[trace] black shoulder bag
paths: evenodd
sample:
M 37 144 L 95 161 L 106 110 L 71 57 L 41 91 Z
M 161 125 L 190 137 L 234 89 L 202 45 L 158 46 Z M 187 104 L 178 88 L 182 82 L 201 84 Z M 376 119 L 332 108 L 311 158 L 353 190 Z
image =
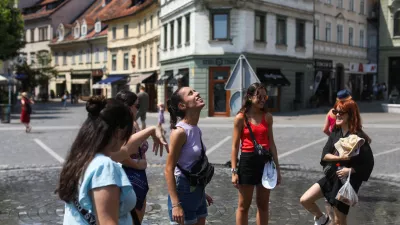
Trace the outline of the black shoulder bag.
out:
M 199 160 L 194 164 L 190 170 L 191 171 L 184 170 L 178 163 L 177 166 L 185 177 L 188 179 L 191 186 L 203 185 L 206 186 L 211 180 L 214 174 L 214 166 L 208 161 L 208 157 L 206 156 L 202 140 L 201 139 L 201 143 L 202 147 L 200 160 Z
M 254 147 L 254 152 L 261 157 L 262 157 L 265 162 L 268 162 L 273 160 L 273 157 L 270 151 L 266 150 L 262 145 L 258 144 L 256 140 L 253 132 L 250 125 L 246 115 L 245 114 L 245 119 L 246 125 L 250 133 L 250 135 L 252 139 Z
M 79 212 L 83 218 L 87 221 L 89 225 L 97 225 L 96 221 L 96 217 L 91 213 L 82 207 L 79 202 L 77 198 L 75 198 L 73 202 L 73 204 Z M 133 223 L 133 225 L 141 225 L 140 221 L 135 210 L 133 210 L 130 212 L 132 217 Z

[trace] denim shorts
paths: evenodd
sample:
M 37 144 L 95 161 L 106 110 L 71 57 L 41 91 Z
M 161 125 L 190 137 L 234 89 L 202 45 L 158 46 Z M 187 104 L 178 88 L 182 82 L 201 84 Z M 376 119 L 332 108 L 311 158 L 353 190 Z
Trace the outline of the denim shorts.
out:
M 184 212 L 185 221 L 184 225 L 191 225 L 197 223 L 198 219 L 207 217 L 208 213 L 206 200 L 205 193 L 205 187 L 203 186 L 190 187 L 189 181 L 182 175 L 176 177 L 176 185 L 178 197 Z M 172 205 L 170 196 L 168 196 L 168 208 L 169 210 L 170 224 L 178 224 L 172 220 Z

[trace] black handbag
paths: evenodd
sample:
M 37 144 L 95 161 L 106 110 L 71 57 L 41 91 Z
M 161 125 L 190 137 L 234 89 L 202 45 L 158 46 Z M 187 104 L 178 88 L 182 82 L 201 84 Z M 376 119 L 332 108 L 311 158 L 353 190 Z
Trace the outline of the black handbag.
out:
M 245 114 L 245 119 L 246 125 L 250 133 L 250 135 L 252 139 L 254 147 L 254 152 L 258 155 L 262 157 L 265 162 L 268 162 L 273 160 L 273 157 L 270 151 L 266 150 L 262 145 L 258 144 L 256 140 L 253 132 L 249 123 L 246 115 Z
M 199 160 L 191 167 L 190 171 L 184 170 L 178 163 L 177 166 L 185 177 L 188 179 L 190 185 L 193 186 L 202 185 L 206 186 L 211 180 L 214 174 L 214 166 L 208 161 L 208 157 L 206 156 L 202 140 L 201 139 L 201 143 L 202 147 L 200 160 Z

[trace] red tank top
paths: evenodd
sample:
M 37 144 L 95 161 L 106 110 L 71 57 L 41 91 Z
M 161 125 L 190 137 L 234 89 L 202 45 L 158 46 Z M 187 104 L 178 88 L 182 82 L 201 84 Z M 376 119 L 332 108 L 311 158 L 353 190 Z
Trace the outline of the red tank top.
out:
M 257 125 L 252 124 L 249 120 L 250 125 L 256 140 L 258 144 L 262 145 L 265 149 L 269 150 L 268 128 L 268 124 L 265 118 L 265 114 L 264 113 L 261 123 Z M 246 122 L 244 122 L 244 127 L 241 134 L 241 141 L 242 145 L 241 148 L 242 152 L 253 152 L 254 150 L 254 145 L 248 128 L 246 124 Z

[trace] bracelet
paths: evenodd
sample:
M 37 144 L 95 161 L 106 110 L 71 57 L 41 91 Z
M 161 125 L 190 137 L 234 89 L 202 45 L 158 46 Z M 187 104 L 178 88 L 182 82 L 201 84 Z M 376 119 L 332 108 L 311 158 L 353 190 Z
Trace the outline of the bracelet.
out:
M 173 204 L 172 207 L 173 208 L 177 207 L 181 205 L 181 202 L 176 203 L 178 204 Z

